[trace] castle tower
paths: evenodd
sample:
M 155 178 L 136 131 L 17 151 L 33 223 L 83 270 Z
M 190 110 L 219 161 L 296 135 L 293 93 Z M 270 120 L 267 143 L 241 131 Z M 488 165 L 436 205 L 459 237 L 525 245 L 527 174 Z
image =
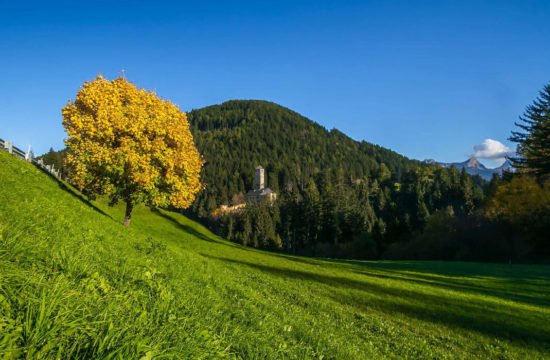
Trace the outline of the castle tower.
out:
M 264 170 L 262 166 L 257 166 L 255 170 L 254 183 L 254 190 L 260 190 L 264 189 L 265 185 L 265 174 Z

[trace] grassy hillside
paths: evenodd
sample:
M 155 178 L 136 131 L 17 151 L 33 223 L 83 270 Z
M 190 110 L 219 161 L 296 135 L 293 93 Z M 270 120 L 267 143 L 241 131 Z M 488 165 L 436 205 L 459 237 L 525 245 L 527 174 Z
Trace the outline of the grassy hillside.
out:
M 276 358 L 357 359 L 386 357 L 441 358 L 541 358 L 550 356 L 550 268 L 545 266 L 490 265 L 465 263 L 410 262 L 334 262 L 279 255 L 249 249 L 221 240 L 199 225 L 177 214 L 138 207 L 131 229 L 121 226 L 122 210 L 87 201 L 27 163 L 0 151 L 0 357 L 5 358 L 232 358 Z

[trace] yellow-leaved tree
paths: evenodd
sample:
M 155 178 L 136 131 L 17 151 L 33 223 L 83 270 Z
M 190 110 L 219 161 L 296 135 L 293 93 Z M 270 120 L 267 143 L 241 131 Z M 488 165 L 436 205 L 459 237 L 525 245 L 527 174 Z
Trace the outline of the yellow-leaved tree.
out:
M 144 203 L 150 206 L 161 207 L 171 205 L 178 208 L 188 208 L 194 200 L 196 193 L 201 189 L 200 176 L 203 161 L 195 145 L 185 113 L 172 103 L 158 97 L 155 93 L 140 89 L 122 77 L 111 81 L 99 76 L 95 80 L 85 83 L 78 92 L 74 102 L 70 101 L 62 110 L 63 121 L 68 137 L 65 141 L 68 151 L 66 162 L 69 172 L 70 181 L 84 193 L 93 196 L 99 195 L 108 196 L 112 205 L 122 200 L 126 205 L 124 225 L 129 226 L 133 207 L 136 203 Z

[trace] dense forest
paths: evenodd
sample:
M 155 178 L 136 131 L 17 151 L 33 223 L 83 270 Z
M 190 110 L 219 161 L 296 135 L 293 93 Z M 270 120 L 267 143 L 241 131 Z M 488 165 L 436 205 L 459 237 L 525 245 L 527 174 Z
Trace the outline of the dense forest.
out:
M 480 177 L 474 178 L 453 168 L 447 169 L 410 160 L 390 150 L 363 141 L 357 142 L 336 130 L 329 131 L 295 112 L 275 104 L 263 101 L 230 101 L 222 104 L 192 111 L 189 116 L 196 143 L 206 162 L 203 179 L 206 187 L 188 213 L 209 223 L 222 235 L 233 241 L 253 246 L 312 256 L 363 258 L 379 258 L 389 255 L 408 257 L 408 251 L 402 245 L 424 230 L 431 217 L 444 216 L 460 217 L 474 214 L 484 201 L 484 190 L 489 187 Z M 211 216 L 220 205 L 235 205 L 243 201 L 245 192 L 252 188 L 254 169 L 258 165 L 265 166 L 267 173 L 267 185 L 280 195 L 274 204 L 250 204 L 244 209 Z
M 244 245 L 301 255 L 361 259 L 426 259 L 516 262 L 550 261 L 550 193 L 549 170 L 550 86 L 546 86 L 526 112 L 511 138 L 518 143 L 518 157 L 513 160 L 518 172 L 504 174 L 503 178 L 495 175 L 490 182 L 451 167 L 446 168 L 409 159 L 388 149 L 363 141 L 356 141 L 336 130 L 328 130 L 295 112 L 273 103 L 264 101 L 236 100 L 188 112 L 191 129 L 197 146 L 205 161 L 202 177 L 204 188 L 186 214 L 206 224 L 220 235 Z M 245 194 L 253 187 L 254 168 L 261 164 L 266 170 L 266 185 L 275 191 L 279 197 L 274 203 L 261 202 L 232 207 L 246 203 Z M 53 163 L 64 172 L 63 154 L 52 150 L 43 156 L 45 163 Z M 224 206 L 229 207 L 230 211 L 219 211 Z

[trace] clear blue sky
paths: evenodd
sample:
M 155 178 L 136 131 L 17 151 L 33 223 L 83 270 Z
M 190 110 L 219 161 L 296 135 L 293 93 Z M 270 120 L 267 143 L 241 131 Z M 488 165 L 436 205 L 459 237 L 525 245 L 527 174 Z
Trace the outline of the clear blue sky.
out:
M 128 79 L 171 100 L 186 110 L 234 99 L 263 99 L 276 102 L 295 110 L 329 128 L 337 128 L 355 139 L 365 139 L 417 159 L 432 158 L 442 161 L 459 161 L 472 152 L 472 147 L 489 138 L 512 145 L 506 140 L 518 117 L 550 78 L 550 1 L 271 1 L 235 1 L 143 2 L 137 1 L 27 2 L 23 4 L 0 0 L 0 137 L 10 139 L 22 147 L 32 144 L 37 154 L 51 147 L 62 148 L 65 134 L 61 125 L 60 109 L 75 95 L 80 85 L 100 73 L 112 79 L 124 68 Z

